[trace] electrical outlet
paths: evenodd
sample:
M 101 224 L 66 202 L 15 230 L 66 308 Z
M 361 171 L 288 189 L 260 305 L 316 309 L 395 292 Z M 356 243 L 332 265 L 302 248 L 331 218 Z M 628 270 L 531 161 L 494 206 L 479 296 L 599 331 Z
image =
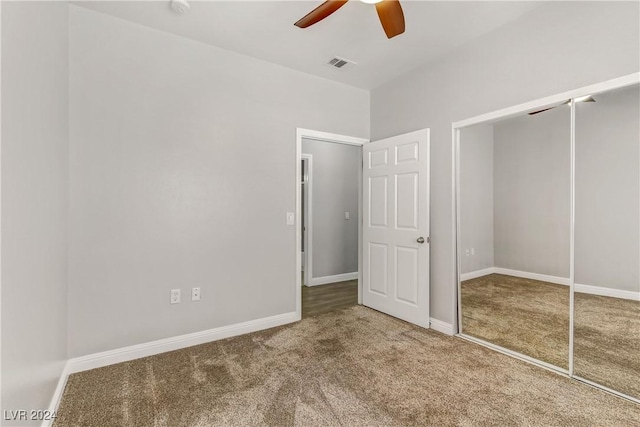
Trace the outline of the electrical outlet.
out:
M 177 304 L 181 302 L 181 290 L 179 289 L 173 289 L 171 290 L 171 294 L 170 303 L 173 304 Z
M 200 287 L 193 287 L 191 297 L 192 297 L 192 301 L 199 301 L 201 298 L 201 294 Z
M 349 220 L 350 218 L 350 212 L 346 211 L 345 214 L 345 220 Z
M 470 256 L 470 249 L 466 248 L 468 249 L 465 249 L 465 256 Z

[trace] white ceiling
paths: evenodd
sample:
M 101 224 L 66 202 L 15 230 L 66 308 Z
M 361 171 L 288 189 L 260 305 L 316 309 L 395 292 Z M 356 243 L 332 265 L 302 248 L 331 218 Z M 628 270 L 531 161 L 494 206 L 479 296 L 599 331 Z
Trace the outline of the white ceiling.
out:
M 506 1 L 487 2 L 481 1 L 402 1 L 406 24 L 406 32 L 392 39 L 387 39 L 381 26 L 374 6 L 352 0 L 328 18 L 306 29 L 294 27 L 295 22 L 323 1 L 314 1 L 190 1 L 191 11 L 184 15 L 179 15 L 170 10 L 169 1 L 83 1 L 75 4 L 164 31 L 196 40 L 360 88 L 370 89 L 407 72 L 477 37 L 520 17 L 541 4 L 540 2 Z M 325 64 L 336 55 L 353 61 L 358 64 L 342 71 Z

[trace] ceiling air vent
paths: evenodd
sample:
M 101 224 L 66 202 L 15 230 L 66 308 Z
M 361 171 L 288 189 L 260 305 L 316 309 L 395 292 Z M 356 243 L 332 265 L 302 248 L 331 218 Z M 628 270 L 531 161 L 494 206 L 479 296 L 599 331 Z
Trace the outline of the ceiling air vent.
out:
M 342 69 L 349 68 L 348 65 L 355 65 L 355 62 L 343 58 L 337 57 L 333 57 L 327 64 L 333 67 L 334 68 Z

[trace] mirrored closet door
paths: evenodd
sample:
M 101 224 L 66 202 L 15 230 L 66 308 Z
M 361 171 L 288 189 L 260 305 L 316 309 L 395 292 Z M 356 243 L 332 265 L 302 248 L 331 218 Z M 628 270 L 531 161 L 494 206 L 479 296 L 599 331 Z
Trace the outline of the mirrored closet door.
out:
M 574 375 L 640 400 L 640 87 L 635 85 L 592 95 L 593 102 L 575 103 L 575 212 Z
M 459 332 L 462 337 L 566 374 L 640 404 L 640 72 L 566 93 L 455 123 L 454 128 Z
M 570 270 L 571 110 L 569 105 L 560 105 L 556 108 L 533 111 L 516 116 L 461 129 L 459 140 L 459 258 L 461 270 L 460 302 L 461 332 L 466 335 L 568 371 L 570 300 L 569 275 Z

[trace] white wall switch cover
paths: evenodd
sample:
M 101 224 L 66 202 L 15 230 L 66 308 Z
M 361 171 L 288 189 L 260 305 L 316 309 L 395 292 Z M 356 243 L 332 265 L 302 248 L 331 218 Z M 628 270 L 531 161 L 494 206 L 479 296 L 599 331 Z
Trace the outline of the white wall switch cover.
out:
M 200 287 L 193 287 L 192 290 L 192 301 L 198 301 L 202 298 L 201 297 Z
M 348 212 L 345 212 L 345 220 L 349 220 L 350 218 L 350 212 L 346 211 Z
M 295 213 L 293 212 L 287 212 L 286 215 L 286 224 L 289 225 L 295 225 Z

